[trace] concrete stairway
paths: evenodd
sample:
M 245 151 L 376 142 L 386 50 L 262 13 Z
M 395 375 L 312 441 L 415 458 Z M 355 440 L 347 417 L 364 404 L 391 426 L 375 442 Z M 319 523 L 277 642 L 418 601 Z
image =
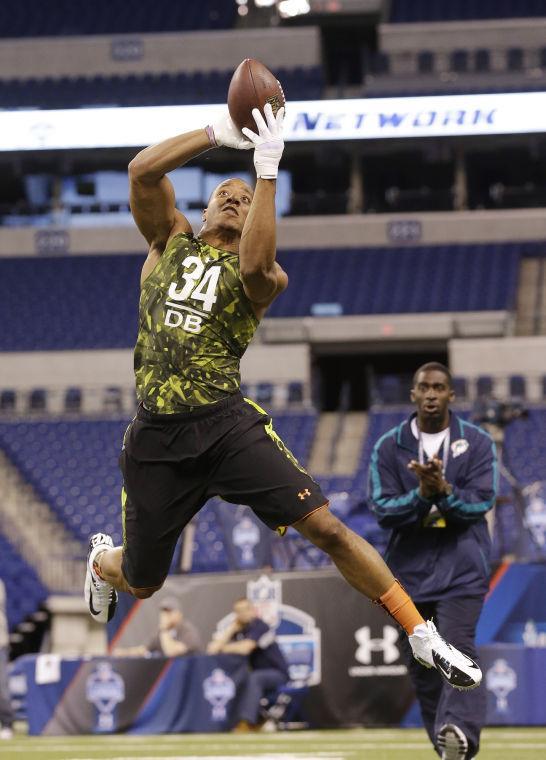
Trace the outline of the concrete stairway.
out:
M 546 334 L 546 258 L 525 258 L 521 260 L 517 298 L 517 306 L 515 330 L 517 335 L 537 335 Z
M 311 452 L 309 463 L 309 470 L 313 475 L 322 476 L 352 476 L 356 469 L 368 426 L 368 415 L 364 412 L 325 412 L 320 415 Z
M 311 451 L 308 467 L 311 474 L 318 475 L 323 475 L 330 472 L 332 464 L 332 449 L 334 445 L 334 439 L 338 424 L 338 413 L 334 412 L 325 412 L 320 414 Z
M 26 561 L 35 568 L 42 581 L 51 591 L 82 594 L 84 575 L 84 558 L 87 551 L 82 544 L 71 537 L 46 503 L 39 498 L 30 484 L 26 482 L 19 471 L 0 449 L 0 529 L 14 545 Z
M 347 476 L 353 475 L 357 468 L 362 446 L 366 436 L 368 427 L 368 415 L 364 412 L 350 412 L 344 414 L 336 442 L 334 458 L 332 464 L 332 475 Z

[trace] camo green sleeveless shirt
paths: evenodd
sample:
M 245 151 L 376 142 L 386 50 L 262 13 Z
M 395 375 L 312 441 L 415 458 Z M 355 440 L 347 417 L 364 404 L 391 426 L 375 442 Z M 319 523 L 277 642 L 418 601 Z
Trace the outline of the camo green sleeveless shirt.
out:
M 258 322 L 239 276 L 239 259 L 237 254 L 214 248 L 192 235 L 178 234 L 172 239 L 155 267 L 142 286 L 139 309 L 139 331 L 134 357 L 137 393 L 139 400 L 152 412 L 169 414 L 216 402 L 238 390 L 240 383 L 240 361 L 255 332 Z

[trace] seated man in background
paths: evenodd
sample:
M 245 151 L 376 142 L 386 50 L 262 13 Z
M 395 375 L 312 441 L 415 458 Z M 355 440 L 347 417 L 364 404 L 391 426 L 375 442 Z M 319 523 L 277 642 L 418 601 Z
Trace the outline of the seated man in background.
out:
M 275 639 L 275 632 L 259 617 L 253 604 L 246 597 L 235 601 L 233 608 L 235 619 L 231 624 L 208 644 L 207 650 L 209 654 L 227 653 L 244 655 L 248 657 L 250 673 L 243 687 L 243 692 L 240 697 L 238 715 L 239 721 L 233 731 L 242 732 L 256 730 L 259 722 L 260 701 L 266 694 L 280 687 L 288 681 L 288 667 L 281 650 Z
M 115 649 L 113 653 L 116 656 L 147 656 L 153 654 L 162 655 L 168 657 L 173 657 L 197 653 L 202 649 L 199 633 L 193 624 L 185 619 L 179 603 L 175 598 L 167 597 L 160 603 L 159 626 L 158 631 L 146 645 Z

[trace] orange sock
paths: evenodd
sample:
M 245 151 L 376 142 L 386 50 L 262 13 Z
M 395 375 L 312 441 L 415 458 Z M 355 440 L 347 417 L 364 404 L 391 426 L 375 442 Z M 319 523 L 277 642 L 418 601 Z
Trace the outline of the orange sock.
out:
M 415 626 L 425 622 L 415 606 L 412 600 L 398 580 L 395 580 L 394 584 L 375 602 L 386 610 L 404 629 L 408 635 L 412 635 Z

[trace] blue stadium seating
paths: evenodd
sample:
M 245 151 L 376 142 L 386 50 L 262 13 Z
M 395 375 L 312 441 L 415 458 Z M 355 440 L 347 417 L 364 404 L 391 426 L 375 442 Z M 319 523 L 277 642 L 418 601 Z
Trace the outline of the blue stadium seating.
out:
M 48 595 L 48 591 L 38 577 L 35 571 L 20 555 L 6 537 L 0 534 L 0 556 L 2 560 L 0 564 L 0 576 L 6 587 L 8 626 L 11 631 L 37 609 Z
M 407 386 L 403 381 L 402 377 L 398 375 L 379 375 L 376 380 L 374 392 L 374 403 L 391 405 L 407 402 L 408 395 Z
M 3 350 L 30 350 L 40 348 L 45 350 L 85 348 L 117 348 L 126 347 L 136 340 L 139 290 L 139 273 L 143 259 L 140 255 L 129 256 L 114 256 L 69 257 L 56 259 L 5 259 L 0 262 L 0 280 L 7 297 L 0 299 L 0 311 L 3 324 L 10 327 L 1 331 L 4 336 L 11 335 L 2 346 Z
M 237 18 L 237 7 L 235 3 L 224 0 L 184 0 L 180 3 L 169 0 L 155 0 L 149 3 L 138 0 L 94 0 L 93 4 L 80 0 L 57 0 L 45 3 L 41 0 L 3 0 L 0 6 L 0 37 L 30 37 L 138 33 L 165 32 L 231 28 Z
M 90 534 L 96 529 L 114 534 L 117 542 L 121 542 L 120 503 L 121 477 L 117 464 L 123 433 L 128 424 L 127 420 L 94 421 L 17 422 L 0 424 L 0 444 L 12 461 L 45 501 L 49 504 L 75 537 L 86 542 Z
M 517 244 L 497 245 L 456 245 L 396 248 L 347 249 L 335 251 L 321 250 L 280 252 L 278 259 L 289 275 L 290 288 L 274 302 L 268 314 L 272 316 L 308 316 L 314 303 L 341 303 L 344 314 L 381 314 L 512 309 L 517 285 L 519 260 L 523 247 Z
M 546 2 L 542 0 L 481 0 L 477 1 L 461 0 L 392 0 L 390 18 L 391 23 L 405 23 L 462 20 L 470 20 L 504 18 L 522 18 L 541 17 L 546 15 Z
M 496 310 L 511 309 L 514 305 L 520 257 L 541 252 L 541 243 L 457 245 L 417 247 L 279 251 L 279 261 L 289 274 L 290 286 L 268 310 L 271 317 L 309 316 L 315 304 L 340 303 L 343 314 L 382 314 Z M 0 300 L 0 351 L 35 350 L 56 350 L 131 347 L 136 339 L 140 272 L 143 256 L 127 255 L 0 259 L 0 277 L 6 297 Z
M 0 422 L 0 445 L 26 478 L 52 507 L 71 533 L 83 542 L 97 529 L 112 533 L 115 543 L 121 542 L 119 495 L 122 480 L 116 465 L 120 444 L 127 420 L 117 420 L 26 422 Z M 380 436 L 407 416 L 411 406 L 394 411 L 374 410 L 370 413 L 368 432 L 354 476 L 319 478 L 322 488 L 331 499 L 331 510 L 357 532 L 382 550 L 389 535 L 380 529 L 366 504 L 368 468 L 373 446 Z M 518 420 L 507 427 L 505 458 L 519 482 L 525 485 L 538 480 L 546 481 L 546 408 L 532 408 L 527 419 Z M 197 518 L 193 552 L 193 573 L 229 570 L 228 542 L 219 512 L 220 499 L 213 499 L 202 509 Z M 279 413 L 274 416 L 275 428 L 301 462 L 307 462 L 315 431 L 317 418 L 313 411 Z M 21 609 L 13 611 L 11 619 L 17 622 L 34 609 L 47 593 L 33 575 L 23 596 L 11 594 Z M 510 533 L 517 524 L 510 504 L 499 509 L 496 551 L 500 556 L 510 544 Z M 26 577 L 27 571 L 22 560 L 16 558 L 3 565 L 4 575 L 18 577 L 22 566 Z M 303 567 L 308 559 L 315 567 L 325 560 L 319 556 L 305 556 L 297 546 Z M 502 478 L 500 492 L 511 500 L 511 487 Z M 13 548 L 4 548 L 0 538 L 1 557 L 13 555 Z M 282 567 L 278 552 L 274 557 L 275 566 Z M 40 592 L 36 598 L 31 594 L 31 585 Z M 32 601 L 22 602 L 30 593 Z
M 374 86 L 370 97 L 379 98 L 409 97 L 409 96 L 489 94 L 520 92 L 543 92 L 544 84 L 541 80 L 524 77 L 516 81 L 508 82 L 502 78 L 499 84 L 488 77 L 467 77 L 462 85 L 456 79 L 451 82 L 432 87 L 425 82 L 422 86 L 418 79 L 410 79 L 401 89 L 382 89 Z
M 112 534 L 116 544 L 121 543 L 121 522 L 120 493 L 122 482 L 117 463 L 123 435 L 128 423 L 126 419 L 113 420 L 62 420 L 43 422 L 0 422 L 0 445 L 28 482 L 32 484 L 38 493 L 52 508 L 68 529 L 78 539 L 86 543 L 90 534 L 98 530 Z M 316 423 L 316 414 L 310 410 L 296 414 L 280 413 L 275 415 L 274 427 L 297 458 L 305 463 L 308 458 Z M 213 521 L 210 510 L 203 513 L 203 521 Z M 197 544 L 202 533 L 198 530 Z M 213 556 L 212 565 L 217 569 Z M 219 551 L 220 561 L 224 560 Z
M 525 485 L 537 481 L 546 481 L 546 408 L 534 408 L 529 411 L 528 417 L 516 420 L 509 425 L 506 430 L 505 455 L 506 461 L 516 476 L 519 482 Z
M 39 108 L 48 109 L 62 109 L 99 106 L 140 106 L 181 105 L 207 103 L 225 103 L 232 70 L 214 70 L 210 72 L 142 74 L 138 75 L 46 78 L 0 80 L 0 108 L 7 109 Z M 278 68 L 276 72 L 288 100 L 302 100 L 317 99 L 322 96 L 323 78 L 321 66 L 310 67 Z

